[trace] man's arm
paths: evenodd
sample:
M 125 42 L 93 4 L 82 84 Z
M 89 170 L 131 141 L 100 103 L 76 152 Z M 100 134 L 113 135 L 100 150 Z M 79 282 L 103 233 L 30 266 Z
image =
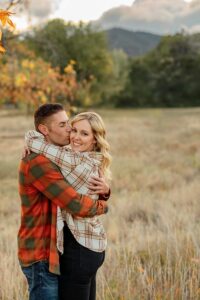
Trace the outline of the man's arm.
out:
M 55 165 L 45 157 L 41 155 L 31 154 L 34 158 L 30 162 L 28 173 L 32 180 L 33 186 L 42 193 L 50 200 L 60 207 L 64 209 L 71 214 L 82 217 L 91 217 L 95 215 L 100 215 L 106 213 L 108 209 L 106 202 L 101 200 L 95 201 L 90 198 L 90 197 L 78 194 L 66 181 L 56 165 Z
M 50 144 L 45 141 L 44 135 L 34 130 L 29 130 L 25 135 L 26 144 L 30 150 L 36 153 L 41 154 L 48 158 L 59 167 L 69 173 L 73 170 L 76 172 L 76 167 L 81 164 L 80 153 L 78 154 L 75 152 L 65 148 Z M 110 190 L 109 186 L 106 182 L 101 171 L 98 172 L 100 177 L 92 176 L 91 179 L 91 183 L 88 187 L 90 190 L 90 195 L 95 194 L 99 194 L 99 200 L 103 200 L 105 201 L 109 199 L 110 195 Z M 84 175 L 88 169 L 86 164 L 82 164 L 81 173 L 79 176 Z M 91 151 L 90 155 L 98 155 L 98 153 L 92 153 Z M 80 179 L 79 184 L 82 183 Z M 83 185 L 85 182 L 83 179 Z

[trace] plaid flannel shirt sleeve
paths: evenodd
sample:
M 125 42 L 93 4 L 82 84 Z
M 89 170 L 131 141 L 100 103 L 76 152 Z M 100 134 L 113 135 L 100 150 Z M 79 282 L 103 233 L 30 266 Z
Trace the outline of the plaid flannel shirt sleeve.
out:
M 25 141 L 29 149 L 34 152 L 40 154 L 42 154 L 48 158 L 59 167 L 63 169 L 69 173 L 80 163 L 80 157 L 76 153 L 65 147 L 60 147 L 46 142 L 44 136 L 40 133 L 34 130 L 29 130 L 25 135 Z
M 41 155 L 34 154 L 35 158 L 30 161 L 29 172 L 30 173 L 33 186 L 46 196 L 49 200 L 53 201 L 56 205 L 64 209 L 71 214 L 82 217 L 91 217 L 95 215 L 105 214 L 108 210 L 106 202 L 102 200 L 98 200 L 96 201 L 87 196 L 78 194 L 66 181 L 56 165 L 55 165 L 45 157 Z

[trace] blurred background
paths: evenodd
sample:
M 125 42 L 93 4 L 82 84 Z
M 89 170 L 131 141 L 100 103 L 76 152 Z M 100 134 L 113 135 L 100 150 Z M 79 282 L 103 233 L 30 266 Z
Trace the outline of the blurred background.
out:
M 200 105 L 199 94 L 200 36 L 199 32 L 200 4 L 199 0 L 188 1 L 178 0 L 140 0 L 132 1 L 118 0 L 102 1 L 98 5 L 93 1 L 48 1 L 30 0 L 18 1 L 11 1 L 10 10 L 15 13 L 11 18 L 16 25 L 16 29 L 12 32 L 4 29 L 2 39 L 2 45 L 7 49 L 0 62 L 1 71 L 0 78 L 0 105 L 14 106 L 20 109 L 26 108 L 28 112 L 42 103 L 58 101 L 63 103 L 67 108 L 99 106 L 105 107 L 188 107 Z M 8 7 L 9 1 L 0 0 L 1 9 Z
M 24 132 L 33 127 L 33 112 L 39 105 L 49 102 L 59 102 L 63 104 L 70 115 L 86 110 L 96 110 L 105 120 L 113 161 L 112 165 L 113 179 L 111 183 L 112 194 L 109 214 L 103 218 L 109 241 L 105 262 L 98 275 L 97 300 L 127 300 L 200 299 L 199 281 L 200 251 L 200 120 L 200 0 L 166 0 L 103 0 L 99 1 L 37 0 L 0 0 L 0 28 L 2 32 L 0 47 L 0 113 L 0 227 L 1 231 L 0 250 L 0 267 L 1 273 L 0 300 L 27 300 L 27 286 L 20 270 L 17 258 L 17 233 L 20 221 L 20 202 L 18 194 L 17 172 L 24 141 Z M 6 17 L 1 17 L 4 10 L 14 13 Z M 14 30 L 11 21 L 16 24 Z

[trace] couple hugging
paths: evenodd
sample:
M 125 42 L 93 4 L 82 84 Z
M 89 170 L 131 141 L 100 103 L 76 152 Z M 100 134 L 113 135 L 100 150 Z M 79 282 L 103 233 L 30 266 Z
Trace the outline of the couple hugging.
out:
M 98 269 L 103 263 L 107 241 L 104 229 L 97 215 L 105 214 L 108 209 L 106 200 L 110 197 L 110 190 L 106 181 L 111 177 L 109 168 L 111 160 L 104 124 L 100 116 L 93 112 L 87 112 L 81 113 L 69 120 L 65 111 L 61 104 L 44 104 L 37 109 L 34 115 L 34 122 L 36 131 L 32 130 L 26 133 L 25 138 L 29 153 L 21 161 L 19 171 L 19 192 L 21 200 L 21 224 L 18 235 L 18 255 L 21 267 L 28 283 L 30 300 L 96 300 L 96 274 Z

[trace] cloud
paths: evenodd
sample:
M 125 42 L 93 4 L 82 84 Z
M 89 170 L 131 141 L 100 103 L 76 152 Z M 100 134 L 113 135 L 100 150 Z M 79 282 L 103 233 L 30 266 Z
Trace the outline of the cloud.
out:
M 194 0 L 188 4 L 183 0 L 137 0 L 130 6 L 122 6 L 111 9 L 104 13 L 101 18 L 93 23 L 106 29 L 114 27 L 120 27 L 131 30 L 136 31 L 146 31 L 155 33 L 159 34 L 163 34 L 179 32 L 184 28 L 187 28 L 190 32 L 194 27 L 196 31 L 200 24 L 200 0 Z
M 30 3 L 29 4 L 28 9 L 30 13 L 30 15 L 36 18 L 40 19 L 44 19 L 48 17 L 52 14 L 53 14 L 57 7 L 59 3 L 59 1 L 57 0 L 32 0 L 28 2 Z
M 184 11 L 181 12 L 180 15 L 182 21 L 186 26 L 191 27 L 197 26 L 200 25 L 200 4 L 199 0 L 193 0 L 193 2 L 189 3 L 191 4 L 187 6 Z
M 15 6 L 14 6 L 10 9 L 12 12 L 16 12 L 19 15 L 27 15 L 27 14 L 31 17 L 38 19 L 46 19 L 51 15 L 54 13 L 58 6 L 60 1 L 58 0 L 25 0 Z M 9 1 L 7 0 L 0 0 L 0 7 L 4 9 L 8 7 Z

